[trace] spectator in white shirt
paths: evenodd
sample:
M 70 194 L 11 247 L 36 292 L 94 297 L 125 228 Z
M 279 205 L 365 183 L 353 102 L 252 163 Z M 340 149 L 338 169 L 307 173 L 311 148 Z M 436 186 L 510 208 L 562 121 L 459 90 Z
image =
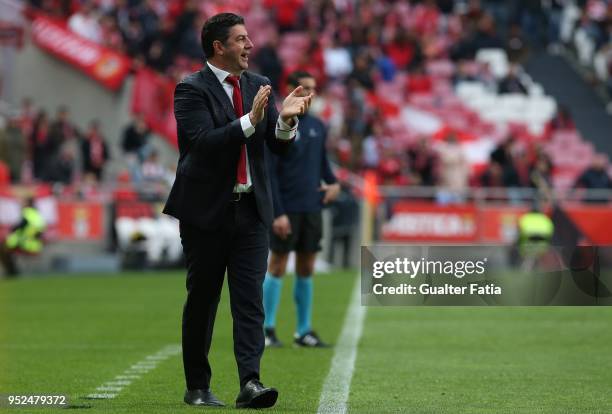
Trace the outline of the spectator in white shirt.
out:
M 350 54 L 346 48 L 339 45 L 334 41 L 331 45 L 324 50 L 324 57 L 325 71 L 328 77 L 333 78 L 339 78 L 344 77 L 351 73 L 353 69 L 353 66 Z
M 102 31 L 98 21 L 98 17 L 91 2 L 85 2 L 82 6 L 79 12 L 72 15 L 68 21 L 68 26 L 71 31 L 80 36 L 97 43 L 102 43 L 103 38 L 102 35 Z

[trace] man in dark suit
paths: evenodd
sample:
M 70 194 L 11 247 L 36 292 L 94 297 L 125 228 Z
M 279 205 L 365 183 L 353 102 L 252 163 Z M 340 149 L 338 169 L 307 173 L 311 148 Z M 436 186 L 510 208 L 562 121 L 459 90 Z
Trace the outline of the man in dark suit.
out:
M 194 405 L 224 405 L 210 391 L 211 368 L 208 359 L 216 313 L 225 274 L 227 270 L 233 325 L 234 351 L 238 367 L 241 389 L 236 401 L 236 407 L 262 408 L 274 406 L 278 395 L 277 389 L 264 387 L 259 380 L 260 360 L 264 349 L 262 287 L 267 265 L 268 232 L 273 216 L 270 185 L 265 169 L 264 142 L 272 152 L 280 154 L 287 150 L 295 136 L 297 117 L 308 110 L 312 96 L 297 88 L 284 100 L 279 115 L 267 78 L 246 71 L 252 46 L 242 17 L 229 13 L 223 13 L 209 18 L 202 30 L 202 43 L 207 62 L 202 70 L 188 76 L 176 86 L 174 102 L 180 155 L 175 181 L 164 211 L 180 220 L 180 232 L 187 265 L 187 298 L 184 306 L 182 328 L 183 360 L 187 387 L 184 402 Z

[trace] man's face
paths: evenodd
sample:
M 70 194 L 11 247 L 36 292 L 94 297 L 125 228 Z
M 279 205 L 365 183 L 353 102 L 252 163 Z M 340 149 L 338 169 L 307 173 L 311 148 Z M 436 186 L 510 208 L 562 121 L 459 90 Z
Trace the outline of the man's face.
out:
M 229 36 L 225 43 L 220 45 L 221 50 L 215 52 L 215 54 L 219 53 L 219 59 L 223 62 L 225 67 L 224 69 L 233 74 L 237 74 L 249 68 L 248 65 L 249 55 L 253 47 L 253 45 L 249 37 L 244 25 L 236 25 L 230 28 Z
M 314 95 L 316 92 L 316 81 L 314 78 L 308 77 L 304 77 L 306 78 L 300 78 L 298 83 L 302 86 L 303 90 L 302 96 L 306 96 L 312 93 Z

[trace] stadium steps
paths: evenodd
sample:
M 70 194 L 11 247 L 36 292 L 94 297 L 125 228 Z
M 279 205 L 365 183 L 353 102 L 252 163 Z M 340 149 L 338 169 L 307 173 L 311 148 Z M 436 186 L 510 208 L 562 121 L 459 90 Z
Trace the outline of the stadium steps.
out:
M 612 129 L 612 118 L 606 111 L 605 106 L 595 91 L 571 66 L 562 56 L 556 56 L 541 52 L 533 55 L 524 67 L 535 81 L 542 84 L 547 93 L 553 96 L 559 103 L 569 108 L 578 129 L 586 140 L 593 143 L 597 151 L 612 155 L 612 142 L 609 138 L 609 133 Z

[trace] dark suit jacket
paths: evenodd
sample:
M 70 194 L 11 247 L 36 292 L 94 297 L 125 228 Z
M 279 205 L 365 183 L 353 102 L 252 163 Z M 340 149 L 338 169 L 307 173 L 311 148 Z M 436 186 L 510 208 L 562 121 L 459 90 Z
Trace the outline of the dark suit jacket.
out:
M 278 115 L 273 95 L 269 98 L 265 118 L 255 126 L 256 131 L 249 138 L 245 138 L 239 119 L 235 114 L 231 101 L 211 69 L 206 64 L 203 69 L 186 77 L 176 86 L 174 98 L 174 111 L 177 122 L 179 160 L 175 180 L 163 212 L 205 230 L 214 230 L 222 224 L 226 213 L 232 202 L 232 192 L 236 182 L 237 166 L 241 145 L 246 143 L 252 183 L 259 215 L 266 228 L 271 225 L 273 214 L 270 185 L 264 163 L 264 140 L 272 152 L 280 154 L 287 150 L 291 142 L 276 139 L 275 132 Z M 245 71 L 240 80 L 244 113 L 250 112 L 254 98 L 260 86 L 270 83 L 267 78 Z

